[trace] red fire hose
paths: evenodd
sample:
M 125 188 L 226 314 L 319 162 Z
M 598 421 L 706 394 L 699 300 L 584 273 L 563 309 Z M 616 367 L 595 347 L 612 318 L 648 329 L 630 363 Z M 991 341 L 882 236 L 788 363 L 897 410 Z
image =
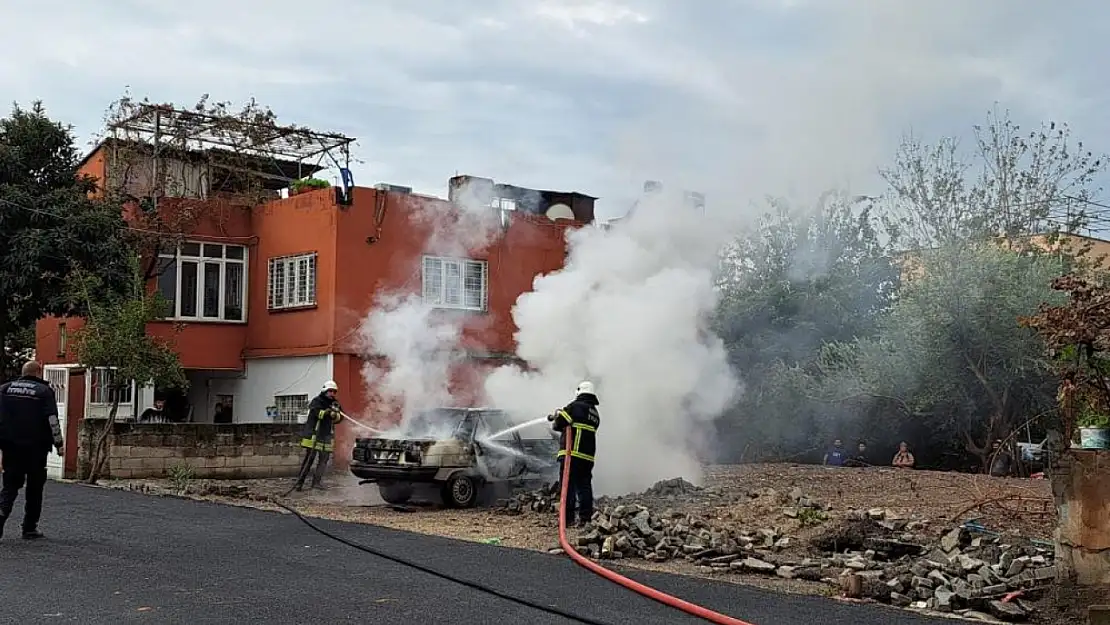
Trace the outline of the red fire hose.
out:
M 583 567 L 611 581 L 652 599 L 687 613 L 720 625 L 753 625 L 746 622 L 705 608 L 664 593 L 658 590 L 635 581 L 600 565 L 582 555 L 570 545 L 566 533 L 566 509 L 571 459 L 569 455 L 572 447 L 572 436 L 567 436 L 566 450 L 568 454 L 563 464 L 561 480 L 561 494 L 559 510 L 559 537 L 560 545 L 570 558 Z

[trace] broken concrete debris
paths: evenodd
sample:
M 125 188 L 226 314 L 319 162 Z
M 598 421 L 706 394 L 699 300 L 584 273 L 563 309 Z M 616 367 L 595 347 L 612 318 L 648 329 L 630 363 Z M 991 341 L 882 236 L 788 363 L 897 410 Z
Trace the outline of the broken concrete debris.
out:
M 901 518 L 887 509 L 849 510 L 820 537 L 807 541 L 808 553 L 787 534 L 790 527 L 805 526 L 801 517 L 828 510 L 795 487 L 785 498 L 767 488 L 748 497 L 783 502 L 781 527 L 743 528 L 727 521 L 665 507 L 668 502 L 721 496 L 677 478 L 660 482 L 641 494 L 598 499 L 593 519 L 571 542 L 580 553 L 595 559 L 639 558 L 656 562 L 684 559 L 708 572 L 753 574 L 826 583 L 859 593 L 861 597 L 888 603 L 898 607 L 954 613 L 986 622 L 1027 620 L 1033 609 L 1029 602 L 1056 577 L 1053 549 L 1011 536 L 978 535 L 963 526 L 951 528 L 935 543 L 924 536 L 928 522 Z M 553 485 L 538 490 L 516 494 L 500 506 L 501 514 L 556 513 L 559 494 Z M 657 514 L 647 504 L 658 504 L 665 509 Z

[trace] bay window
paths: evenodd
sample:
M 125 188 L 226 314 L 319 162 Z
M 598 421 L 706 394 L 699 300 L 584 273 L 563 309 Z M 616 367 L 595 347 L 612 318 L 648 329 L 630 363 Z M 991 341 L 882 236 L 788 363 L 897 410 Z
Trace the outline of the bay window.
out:
M 214 243 L 185 242 L 173 253 L 161 254 L 158 280 L 158 291 L 169 303 L 169 316 L 175 320 L 245 322 L 247 261 L 248 252 L 246 246 Z

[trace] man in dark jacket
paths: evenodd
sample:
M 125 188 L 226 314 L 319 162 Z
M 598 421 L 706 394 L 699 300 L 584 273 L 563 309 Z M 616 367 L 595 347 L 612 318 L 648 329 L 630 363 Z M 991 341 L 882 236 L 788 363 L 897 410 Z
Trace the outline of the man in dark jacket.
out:
M 560 433 L 559 468 L 561 481 L 568 453 L 567 448 L 568 435 L 571 437 L 570 466 L 565 513 L 567 526 L 573 525 L 577 507 L 580 528 L 589 522 L 593 513 L 592 474 L 596 450 L 596 433 L 601 420 L 597 408 L 599 402 L 591 382 L 584 381 L 578 385 L 576 399 L 547 418 L 553 422 L 552 429 Z
M 0 490 L 0 534 L 13 509 L 16 497 L 26 481 L 25 510 L 22 526 L 22 538 L 35 539 L 44 537 L 37 527 L 41 514 L 44 487 L 47 477 L 47 459 L 52 446 L 63 456 L 63 439 L 57 411 L 57 402 L 54 391 L 42 377 L 42 365 L 34 360 L 23 365 L 21 378 L 0 386 L 0 450 L 3 456 L 3 484 Z
M 305 447 L 305 455 L 295 487 L 298 491 L 303 489 L 304 482 L 315 459 L 316 463 L 311 488 L 325 490 L 322 480 L 329 459 L 334 449 L 334 437 L 335 427 L 342 419 L 342 411 L 336 398 L 338 387 L 334 381 L 329 381 L 324 384 L 322 391 L 309 403 L 309 411 L 300 446 Z

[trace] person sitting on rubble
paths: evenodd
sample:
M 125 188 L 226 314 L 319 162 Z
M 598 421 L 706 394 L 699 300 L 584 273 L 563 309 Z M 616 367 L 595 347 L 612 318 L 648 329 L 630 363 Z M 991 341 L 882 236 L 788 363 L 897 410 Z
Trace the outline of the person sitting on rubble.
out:
M 899 468 L 913 469 L 915 465 L 915 459 L 913 455 L 908 449 L 908 444 L 903 440 L 899 445 L 899 449 L 892 461 L 892 467 Z
M 862 439 L 858 443 L 856 455 L 846 461 L 844 466 L 853 467 L 866 467 L 871 466 L 867 456 L 867 448 L 866 444 Z
M 1013 469 L 1013 458 L 1008 448 L 1002 446 L 1002 439 L 996 439 L 991 446 L 991 455 L 990 474 L 994 477 L 1006 477 L 1010 475 Z
M 840 438 L 834 440 L 832 448 L 827 451 L 823 459 L 823 464 L 827 466 L 844 466 L 846 455 L 843 449 L 843 444 Z

